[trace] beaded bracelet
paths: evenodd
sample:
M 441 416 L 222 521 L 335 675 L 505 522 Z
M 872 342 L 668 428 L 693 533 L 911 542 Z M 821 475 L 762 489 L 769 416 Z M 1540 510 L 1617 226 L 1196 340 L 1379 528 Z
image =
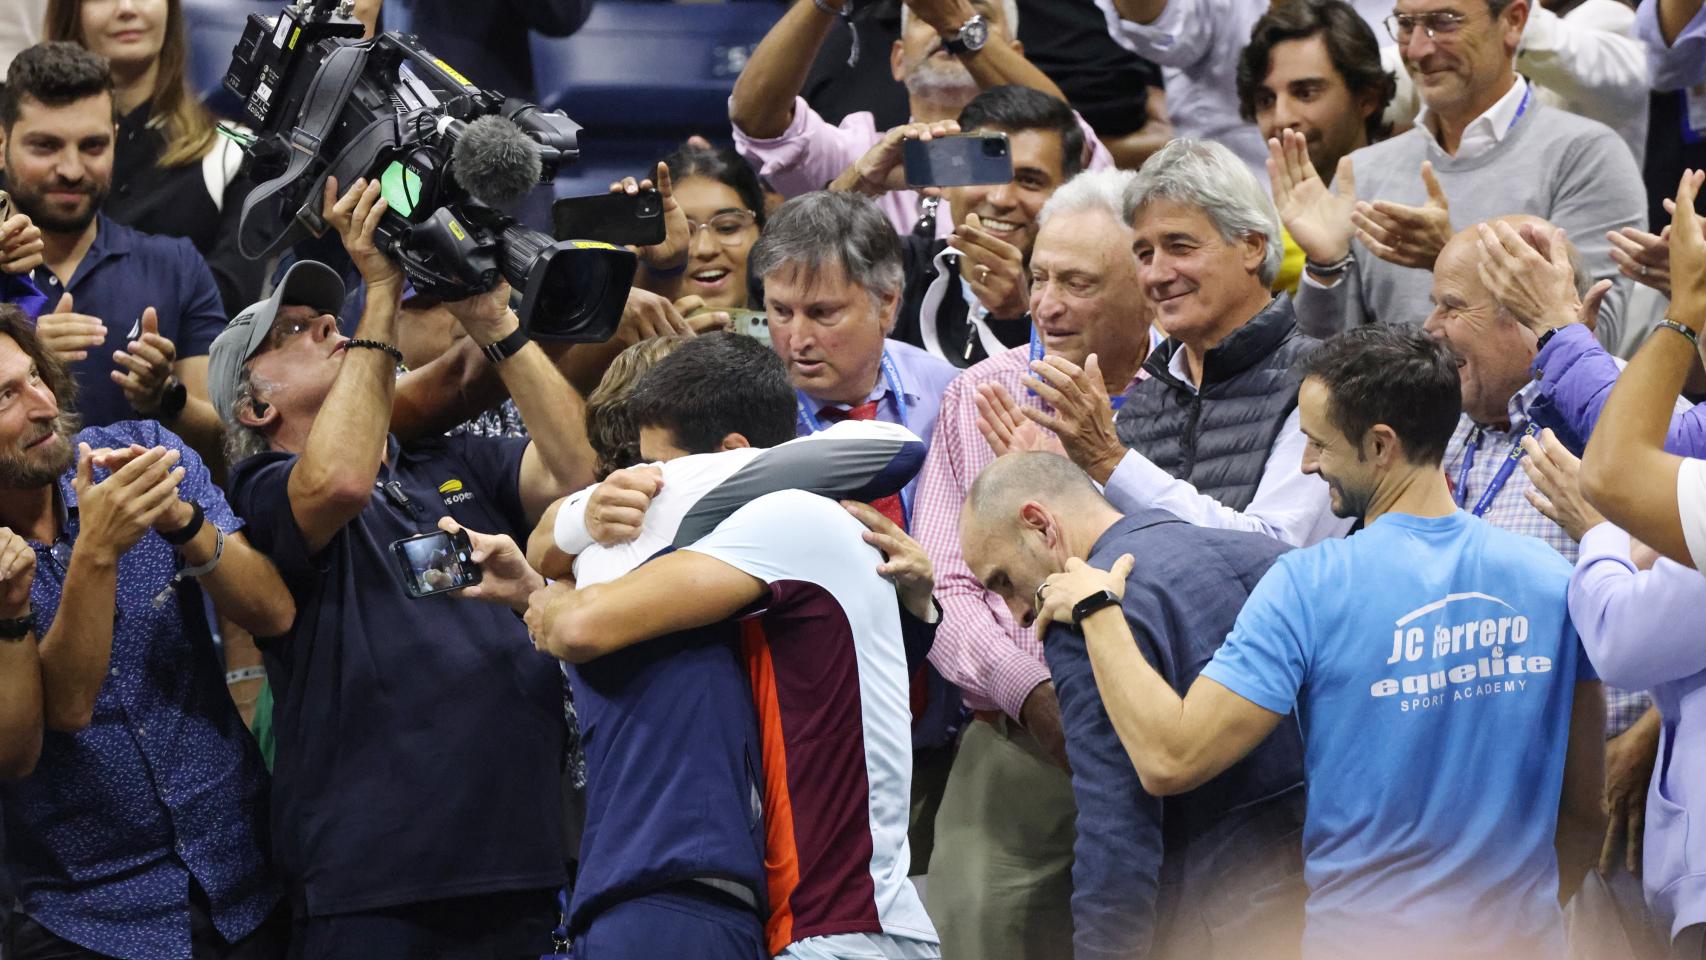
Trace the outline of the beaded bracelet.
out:
M 365 348 L 381 350 L 392 357 L 395 363 L 402 364 L 404 359 L 400 350 L 393 345 L 379 341 L 362 339 L 351 339 L 345 342 L 345 349 Z

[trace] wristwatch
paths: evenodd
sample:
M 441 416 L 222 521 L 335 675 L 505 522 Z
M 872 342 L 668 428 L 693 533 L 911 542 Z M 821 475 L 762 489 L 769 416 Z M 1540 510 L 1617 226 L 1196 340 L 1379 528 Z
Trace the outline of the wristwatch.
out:
M 944 49 L 957 56 L 962 56 L 980 51 L 987 42 L 989 34 L 988 23 L 981 14 L 974 14 L 964 22 L 956 32 L 943 38 Z
M 1094 613 L 1106 607 L 1119 604 L 1121 599 L 1110 590 L 1103 589 L 1086 597 L 1075 604 L 1071 613 L 1074 626 L 1081 626 L 1083 620 Z
M 35 631 L 36 627 L 36 617 L 32 610 L 22 617 L 0 619 L 0 642 L 18 642 Z
M 528 343 L 530 338 L 523 329 L 519 328 L 505 337 L 484 346 L 480 349 L 492 363 L 498 363 L 516 354 Z
M 154 418 L 162 422 L 171 422 L 183 411 L 187 403 L 187 388 L 176 376 L 169 376 L 160 398 Z

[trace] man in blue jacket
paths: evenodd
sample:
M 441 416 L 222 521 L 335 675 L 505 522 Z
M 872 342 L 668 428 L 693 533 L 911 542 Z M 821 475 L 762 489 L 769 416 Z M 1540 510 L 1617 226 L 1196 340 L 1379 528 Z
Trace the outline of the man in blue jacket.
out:
M 1304 809 L 1301 739 L 1295 722 L 1283 722 L 1248 757 L 1189 793 L 1165 799 L 1146 792 L 1103 706 L 1082 633 L 1069 625 L 1051 624 L 1044 638 L 1045 655 L 1059 699 L 1078 812 L 1073 872 L 1074 956 L 1079 960 L 1157 956 L 1281 958 L 1298 954 L 1304 898 L 1300 838 Z M 1076 556 L 1102 567 L 1124 554 L 1167 560 L 1134 567 L 1121 602 L 1141 655 L 1178 691 L 1186 691 L 1229 633 L 1245 598 L 1286 545 L 1264 535 L 1194 526 L 1158 509 L 1122 516 L 1098 491 L 1087 475 L 1065 458 L 1050 453 L 1015 453 L 998 459 L 978 476 L 961 516 L 963 551 L 971 570 L 986 587 L 1003 597 L 1018 622 L 1029 625 L 1037 615 L 1039 584 Z

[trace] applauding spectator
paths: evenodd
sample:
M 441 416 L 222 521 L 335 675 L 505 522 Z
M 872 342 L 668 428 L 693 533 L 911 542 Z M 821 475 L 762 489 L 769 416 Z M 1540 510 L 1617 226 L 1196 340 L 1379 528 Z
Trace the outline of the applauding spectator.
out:
M 1353 153 L 1339 168 L 1332 192 L 1294 146 L 1270 141 L 1275 197 L 1282 219 L 1310 261 L 1296 302 L 1300 327 L 1319 337 L 1362 323 L 1417 324 L 1425 319 L 1428 273 L 1457 225 L 1520 212 L 1547 218 L 1576 238 L 1593 279 L 1615 277 L 1604 232 L 1638 223 L 1644 206 L 1639 176 L 1628 147 L 1605 126 L 1545 106 L 1511 66 L 1528 13 L 1528 0 L 1441 5 L 1435 0 L 1402 0 L 1387 24 L 1412 75 L 1418 76 L 1424 107 L 1412 131 Z M 1598 326 L 1602 342 L 1615 342 L 1628 289 L 1620 282 L 1605 297 Z

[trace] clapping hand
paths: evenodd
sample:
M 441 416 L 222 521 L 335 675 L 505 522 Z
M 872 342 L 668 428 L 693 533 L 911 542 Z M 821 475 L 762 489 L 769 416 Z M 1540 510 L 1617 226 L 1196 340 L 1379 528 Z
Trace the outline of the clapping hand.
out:
M 80 443 L 74 485 L 77 494 L 80 528 L 76 550 L 97 550 L 103 560 L 114 562 L 132 547 L 169 511 L 179 509 L 178 486 L 186 473 L 178 463 L 180 456 L 178 450 L 157 446 L 133 455 L 103 480 L 96 482 L 93 477 L 97 453 L 86 443 Z
M 1427 203 L 1417 207 L 1386 201 L 1358 202 L 1351 218 L 1358 239 L 1377 257 L 1400 266 L 1431 270 L 1440 253 L 1453 235 L 1449 214 L 1449 204 L 1430 163 L 1423 161 L 1421 176 L 1428 195 Z
M 1083 369 L 1061 357 L 1048 357 L 1031 363 L 1032 376 L 1024 380 L 1025 385 L 1050 405 L 1053 413 L 1029 407 L 1022 408 L 1023 415 L 1054 434 L 1070 459 L 1099 483 L 1106 483 L 1127 452 L 1118 438 L 1110 399 L 1102 378 L 1097 355 L 1090 354 Z
M 149 306 L 142 313 L 139 338 L 128 342 L 127 349 L 113 354 L 115 368 L 109 377 L 121 387 L 128 402 L 133 409 L 146 416 L 153 416 L 159 411 L 164 394 L 169 384 L 176 358 L 174 343 L 159 333 L 156 309 Z
M 6 527 L 0 527 L 0 618 L 15 619 L 24 616 L 30 609 L 30 591 L 33 581 L 36 560 L 34 550 L 25 538 Z
M 1593 327 L 1601 300 L 1612 284 L 1608 279 L 1597 282 L 1584 299 L 1577 296 L 1574 271 L 1568 256 L 1567 239 L 1562 228 L 1545 228 L 1525 223 L 1520 231 L 1506 221 L 1494 221 L 1476 226 L 1481 257 L 1477 263 L 1478 275 L 1495 300 L 1536 336 L 1580 321 Z
M 974 402 L 979 415 L 978 428 L 997 457 L 1016 452 L 1048 452 L 1066 456 L 1066 451 L 1057 437 L 1025 416 L 1024 411 L 1004 387 L 996 382 L 977 385 Z
M 1351 240 L 1355 233 L 1352 218 L 1356 205 L 1354 167 L 1348 154 L 1340 160 L 1332 190 L 1322 181 L 1309 157 L 1305 135 L 1291 130 L 1283 130 L 1280 137 L 1268 140 L 1269 156 L 1267 165 L 1277 210 L 1287 231 L 1309 259 L 1319 264 L 1331 264 L 1348 256 Z
M 1670 246 L 1672 295 L 1670 319 L 1686 325 L 1698 335 L 1706 323 L 1706 224 L 1695 209 L 1695 203 L 1706 177 L 1706 171 L 1689 170 L 1683 174 L 1675 198 Z
M 1587 532 L 1606 520 L 1583 498 L 1579 484 L 1580 461 L 1548 429 L 1541 432 L 1539 439 L 1528 437 L 1522 438 L 1522 447 L 1527 455 L 1520 462 L 1535 488 L 1525 492 L 1526 498 L 1538 511 L 1564 529 L 1571 539 L 1579 543 Z
M 0 223 L 0 271 L 15 275 L 28 273 L 42 264 L 45 246 L 41 231 L 26 214 L 17 213 Z
M 89 351 L 105 343 L 107 332 L 105 325 L 99 318 L 75 312 L 72 294 L 65 292 L 51 313 L 44 313 L 37 320 L 36 331 L 44 347 L 64 362 L 68 363 L 85 359 Z

